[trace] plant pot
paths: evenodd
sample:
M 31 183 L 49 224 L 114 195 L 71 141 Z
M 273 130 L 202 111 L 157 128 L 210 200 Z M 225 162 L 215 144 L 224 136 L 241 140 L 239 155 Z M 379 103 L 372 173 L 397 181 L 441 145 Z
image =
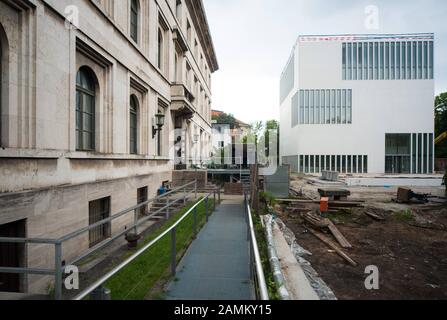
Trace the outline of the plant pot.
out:
M 128 233 L 125 238 L 128 243 L 128 247 L 131 248 L 136 248 L 138 244 L 138 242 L 141 238 L 141 236 L 133 233 Z

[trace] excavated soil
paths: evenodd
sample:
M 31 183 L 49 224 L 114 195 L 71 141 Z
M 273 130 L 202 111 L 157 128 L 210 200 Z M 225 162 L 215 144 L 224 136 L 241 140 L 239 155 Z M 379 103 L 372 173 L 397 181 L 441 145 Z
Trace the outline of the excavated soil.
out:
M 387 206 L 383 202 L 378 205 L 368 203 L 366 208 L 355 209 L 350 213 L 337 213 L 329 216 L 354 248 L 342 250 L 358 263 L 358 267 L 353 267 L 313 235 L 306 230 L 299 213 L 291 213 L 285 210 L 279 215 L 286 225 L 295 233 L 298 243 L 313 254 L 307 259 L 340 300 L 361 299 L 369 300 L 373 299 L 388 300 L 404 299 L 409 300 L 424 300 L 429 299 L 442 300 L 447 299 L 447 208 L 446 204 L 407 206 L 406 211 L 384 210 Z M 367 290 L 364 283 L 367 276 L 365 268 L 371 265 L 378 266 L 380 290 Z M 365 210 L 371 210 L 384 216 L 385 221 L 376 221 L 365 214 Z M 335 243 L 335 238 L 328 235 Z

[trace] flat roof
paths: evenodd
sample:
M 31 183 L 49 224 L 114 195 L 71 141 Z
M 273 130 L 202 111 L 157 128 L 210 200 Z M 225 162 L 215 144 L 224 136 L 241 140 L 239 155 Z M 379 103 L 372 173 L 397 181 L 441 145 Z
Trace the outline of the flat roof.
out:
M 434 33 L 409 33 L 407 34 L 351 34 L 329 35 L 300 35 L 298 38 L 298 42 L 313 42 L 336 41 L 355 41 L 378 40 L 386 41 L 401 40 L 434 40 Z

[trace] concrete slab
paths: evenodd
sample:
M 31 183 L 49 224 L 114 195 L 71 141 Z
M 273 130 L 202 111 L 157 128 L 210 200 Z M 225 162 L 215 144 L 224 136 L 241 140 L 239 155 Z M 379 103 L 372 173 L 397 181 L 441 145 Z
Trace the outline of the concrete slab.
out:
M 285 285 L 292 300 L 319 300 L 318 295 L 312 287 L 303 270 L 290 249 L 288 244 L 279 228 L 276 224 L 273 224 L 273 238 L 280 263 L 282 272 L 285 280 Z
M 407 186 L 412 187 L 412 186 L 435 187 L 440 187 L 442 184 L 442 177 L 387 177 L 382 177 L 378 178 L 346 178 L 346 184 L 349 186 Z
M 189 249 L 179 265 L 176 278 L 168 287 L 167 294 L 167 300 L 254 300 L 252 283 L 250 278 L 249 257 L 249 244 L 247 240 L 247 228 L 242 197 L 232 197 L 228 200 L 224 200 L 211 217 Z

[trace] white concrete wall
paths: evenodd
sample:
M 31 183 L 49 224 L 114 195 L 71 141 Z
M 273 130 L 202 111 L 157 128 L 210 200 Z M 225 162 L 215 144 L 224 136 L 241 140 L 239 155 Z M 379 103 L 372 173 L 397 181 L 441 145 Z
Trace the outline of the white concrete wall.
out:
M 368 171 L 372 173 L 385 173 L 385 133 L 434 133 L 434 113 L 433 109 L 434 93 L 434 80 L 354 80 L 350 81 L 342 80 L 342 41 L 325 41 L 323 42 L 298 42 L 295 53 L 296 62 L 295 79 L 295 88 L 281 105 L 280 109 L 281 119 L 281 156 L 303 155 L 368 155 Z M 352 89 L 352 124 L 311 124 L 307 125 L 299 124 L 291 129 L 291 97 L 300 89 Z

